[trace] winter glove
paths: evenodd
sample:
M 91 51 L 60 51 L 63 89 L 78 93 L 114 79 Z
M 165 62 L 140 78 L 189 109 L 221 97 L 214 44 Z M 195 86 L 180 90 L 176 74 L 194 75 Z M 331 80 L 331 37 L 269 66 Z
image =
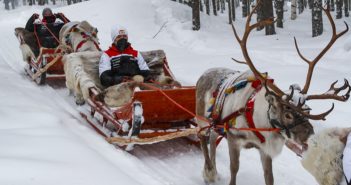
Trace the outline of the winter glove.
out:
M 63 13 L 58 13 L 54 14 L 56 18 L 58 18 L 64 22 L 67 23 L 65 22 L 70 22 L 65 16 Z
M 35 13 L 31 16 L 31 20 L 32 18 L 34 20 L 39 18 L 39 14 Z
M 150 70 L 140 70 L 140 75 L 141 75 L 146 79 L 150 74 Z

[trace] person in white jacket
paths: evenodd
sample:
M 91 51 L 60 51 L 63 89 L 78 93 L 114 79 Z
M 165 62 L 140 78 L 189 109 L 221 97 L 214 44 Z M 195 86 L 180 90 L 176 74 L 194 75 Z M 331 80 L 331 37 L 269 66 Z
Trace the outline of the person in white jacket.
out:
M 149 68 L 139 51 L 133 49 L 131 45 L 128 41 L 128 33 L 126 29 L 120 26 L 113 26 L 111 33 L 111 37 L 113 42 L 110 48 L 103 53 L 100 59 L 99 68 L 99 73 L 101 84 L 106 87 L 118 84 L 122 82 L 127 79 L 136 75 L 140 75 L 144 77 L 144 79 L 148 77 L 150 72 Z

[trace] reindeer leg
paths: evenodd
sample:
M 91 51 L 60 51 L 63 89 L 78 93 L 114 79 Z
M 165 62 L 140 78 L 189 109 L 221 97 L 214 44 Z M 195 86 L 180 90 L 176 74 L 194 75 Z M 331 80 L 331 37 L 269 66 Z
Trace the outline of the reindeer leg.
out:
M 200 138 L 200 143 L 204 156 L 205 161 L 203 173 L 203 177 L 206 183 L 211 182 L 215 182 L 216 170 L 214 170 L 213 164 L 211 162 L 209 155 L 209 153 L 207 145 L 208 137 L 207 137 L 203 135 Z
M 263 166 L 265 182 L 266 185 L 273 185 L 274 183 L 274 181 L 272 169 L 272 158 L 263 152 L 264 151 L 259 150 L 261 159 L 262 166 Z
M 237 143 L 237 139 L 230 133 L 228 133 L 227 136 L 229 150 L 230 160 L 230 168 L 231 174 L 230 185 L 236 185 L 236 178 L 239 168 L 240 147 L 241 146 Z
M 212 170 L 211 175 L 212 175 L 214 180 L 216 180 L 217 175 L 216 162 L 216 147 L 217 149 L 216 143 L 218 136 L 219 135 L 215 132 L 211 132 L 209 140 L 210 148 L 210 161 L 212 165 Z

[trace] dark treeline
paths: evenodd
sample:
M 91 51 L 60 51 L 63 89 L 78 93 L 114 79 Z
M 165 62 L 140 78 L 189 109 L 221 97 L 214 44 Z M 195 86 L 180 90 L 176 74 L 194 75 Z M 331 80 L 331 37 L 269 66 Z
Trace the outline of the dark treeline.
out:
M 5 4 L 5 9 L 7 10 L 14 9 L 19 6 L 21 5 L 25 6 L 40 5 L 54 4 L 55 5 L 57 3 L 65 4 L 69 5 L 77 3 L 84 1 L 88 1 L 87 0 L 0 0 L 1 1 Z
M 261 0 L 261 6 L 257 8 L 255 13 L 257 21 L 271 18 L 275 18 L 275 24 L 259 28 L 257 30 L 265 29 L 266 35 L 270 35 L 275 34 L 275 26 L 279 28 L 283 28 L 284 13 L 288 10 L 283 6 L 287 6 L 287 1 L 291 2 L 291 8 L 290 6 L 291 15 L 290 19 L 293 20 L 297 19 L 299 14 L 303 13 L 305 9 L 309 9 L 311 14 L 312 35 L 313 37 L 321 35 L 323 32 L 323 18 L 325 16 L 322 10 L 322 6 L 328 5 L 331 11 L 335 12 L 335 18 L 340 19 L 344 16 L 349 18 L 349 11 L 351 7 L 351 0 L 281 0 Z M 206 13 L 207 15 L 216 16 L 220 13 L 224 13 L 228 14 L 228 23 L 230 24 L 236 20 L 236 9 L 241 6 L 242 12 L 242 17 L 246 17 L 252 8 L 256 7 L 256 0 L 172 0 L 189 6 L 192 8 L 193 18 L 192 17 L 193 26 L 193 30 L 200 30 L 201 26 L 200 16 L 200 12 Z

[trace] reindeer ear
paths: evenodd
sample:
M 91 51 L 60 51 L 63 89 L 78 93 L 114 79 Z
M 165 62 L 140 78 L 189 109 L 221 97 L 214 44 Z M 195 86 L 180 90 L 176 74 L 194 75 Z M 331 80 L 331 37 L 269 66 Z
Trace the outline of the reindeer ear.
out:
M 72 32 L 79 32 L 79 29 L 75 27 L 72 29 Z
M 273 95 L 267 94 L 266 93 L 265 97 L 268 103 L 272 105 L 274 104 L 275 98 Z

